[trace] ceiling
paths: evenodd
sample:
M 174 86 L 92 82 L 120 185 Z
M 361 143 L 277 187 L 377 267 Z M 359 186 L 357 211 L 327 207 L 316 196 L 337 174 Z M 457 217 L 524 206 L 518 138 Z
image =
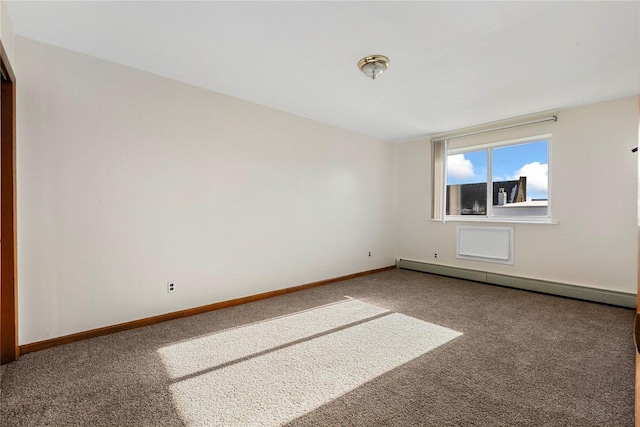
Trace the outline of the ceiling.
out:
M 7 9 L 16 34 L 125 65 L 381 139 L 397 142 L 506 118 L 640 94 L 640 2 L 312 2 L 158 2 L 154 1 L 136 2 L 19 2 L 7 1 Z M 387 55 L 392 62 L 386 74 L 375 80 L 368 79 L 357 70 L 358 59 L 371 54 Z

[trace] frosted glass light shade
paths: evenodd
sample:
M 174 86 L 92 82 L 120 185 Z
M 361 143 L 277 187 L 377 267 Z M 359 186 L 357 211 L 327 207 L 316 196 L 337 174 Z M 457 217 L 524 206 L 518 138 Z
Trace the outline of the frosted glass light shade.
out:
M 361 59 L 358 64 L 359 69 L 368 77 L 372 79 L 375 79 L 384 73 L 388 67 L 390 62 L 388 58 L 384 56 L 380 55 L 373 55 Z

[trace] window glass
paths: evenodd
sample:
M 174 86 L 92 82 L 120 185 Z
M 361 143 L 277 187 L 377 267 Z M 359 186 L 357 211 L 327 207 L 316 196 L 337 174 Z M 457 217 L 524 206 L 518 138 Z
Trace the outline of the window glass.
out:
M 510 143 L 495 143 L 481 149 L 475 148 L 449 150 L 447 155 L 446 194 L 446 216 L 464 216 L 469 215 L 495 217 L 549 216 L 549 180 L 548 175 L 549 167 L 548 154 L 550 138 L 514 144 Z
M 481 151 L 469 152 L 457 154 L 447 155 L 447 190 L 446 201 L 447 199 L 446 212 L 447 215 L 487 215 L 487 167 L 488 153 L 486 149 Z

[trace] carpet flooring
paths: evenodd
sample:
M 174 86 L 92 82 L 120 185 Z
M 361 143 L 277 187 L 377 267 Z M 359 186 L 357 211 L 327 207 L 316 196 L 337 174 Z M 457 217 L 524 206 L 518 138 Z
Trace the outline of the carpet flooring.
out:
M 27 354 L 5 368 L 0 392 L 0 426 L 30 426 L 395 426 L 633 426 L 634 382 L 633 310 L 402 270 L 392 270 L 247 304 Z

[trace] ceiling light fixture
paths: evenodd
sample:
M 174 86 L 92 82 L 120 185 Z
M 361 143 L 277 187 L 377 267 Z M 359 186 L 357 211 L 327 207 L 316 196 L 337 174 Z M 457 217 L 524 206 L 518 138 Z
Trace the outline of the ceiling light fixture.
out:
M 384 73 L 388 67 L 390 63 L 389 59 L 385 56 L 379 55 L 373 55 L 362 58 L 358 63 L 358 67 L 368 78 L 375 79 Z

